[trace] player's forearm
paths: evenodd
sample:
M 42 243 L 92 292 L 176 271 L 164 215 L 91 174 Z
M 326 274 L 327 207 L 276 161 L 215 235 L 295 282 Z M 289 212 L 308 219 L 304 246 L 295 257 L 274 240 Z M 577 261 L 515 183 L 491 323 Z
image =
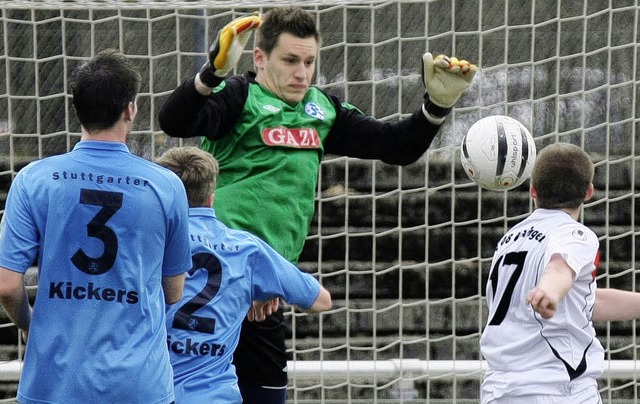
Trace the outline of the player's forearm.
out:
M 606 288 L 596 289 L 596 299 L 593 312 L 592 321 L 618 321 L 636 319 L 640 318 L 640 293 L 616 289 Z
M 399 121 L 389 122 L 383 122 L 357 112 L 341 109 L 337 120 L 325 143 L 325 153 L 334 154 L 365 159 L 374 159 L 383 161 L 388 164 L 403 165 L 411 164 L 418 160 L 426 151 L 437 134 L 440 126 L 429 123 L 420 110 L 410 116 Z
M 159 111 L 158 118 L 161 129 L 168 135 L 172 137 L 185 138 L 199 136 L 204 133 L 200 127 L 201 122 L 199 117 L 202 113 L 203 108 L 207 101 L 208 97 L 201 95 L 196 89 L 193 78 L 182 83 L 168 98 Z
M 11 273 L 11 271 L 0 269 L 10 276 L 8 277 L 15 280 L 3 282 L 0 291 L 0 303 L 10 319 L 20 330 L 28 331 L 31 319 L 31 309 L 29 305 L 28 298 L 22 279 L 22 275 L 17 273 Z M 2 280 L 5 280 L 4 275 Z
M 173 304 L 179 301 L 182 297 L 184 287 L 185 277 L 185 273 L 174 276 L 166 277 L 162 277 L 162 284 L 163 292 L 166 304 Z
M 22 331 L 28 332 L 30 326 L 31 316 L 31 311 L 25 291 L 24 298 L 2 298 L 2 306 L 13 323 Z
M 558 274 L 554 273 L 543 278 L 537 287 L 547 292 L 546 293 L 555 297 L 557 301 L 558 301 L 565 297 L 570 289 L 572 283 L 567 283 L 566 280 L 567 278 L 556 276 Z
M 557 298 L 559 300 L 565 297 L 573 285 L 574 272 L 568 265 L 565 260 L 558 255 L 554 255 L 546 267 L 541 277 L 538 287 L 544 290 L 548 293 L 554 294 Z
M 319 292 L 318 296 L 312 305 L 308 310 L 310 312 L 319 312 L 328 310 L 332 307 L 332 303 L 331 296 L 328 290 L 321 286 L 320 292 Z
M 386 150 L 390 155 L 381 159 L 383 161 L 390 164 L 394 164 L 405 165 L 414 163 L 423 156 L 437 135 L 441 126 L 423 119 L 422 110 L 407 118 L 389 123 L 392 135 L 388 138 L 391 143 Z

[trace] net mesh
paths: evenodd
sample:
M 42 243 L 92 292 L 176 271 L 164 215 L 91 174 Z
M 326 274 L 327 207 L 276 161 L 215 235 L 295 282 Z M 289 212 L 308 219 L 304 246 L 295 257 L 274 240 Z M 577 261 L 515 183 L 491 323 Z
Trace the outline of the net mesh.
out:
M 506 229 L 532 210 L 525 185 L 505 194 L 481 191 L 460 170 L 458 145 L 466 130 L 481 117 L 493 114 L 509 115 L 521 121 L 534 135 L 538 149 L 560 140 L 584 146 L 596 163 L 596 197 L 584 206 L 584 220 L 600 237 L 603 258 L 598 278 L 599 285 L 636 290 L 638 227 L 635 208 L 638 200 L 636 137 L 639 125 L 639 0 L 620 0 L 605 2 L 536 0 L 488 2 L 453 0 L 427 1 L 102 1 L 19 1 L 1 2 L 0 96 L 0 214 L 13 175 L 29 161 L 67 151 L 80 139 L 80 128 L 71 106 L 67 83 L 73 68 L 105 47 L 119 48 L 136 62 L 143 76 L 137 120 L 128 144 L 133 153 L 152 159 L 176 144 L 198 144 L 198 139 L 179 140 L 165 136 L 157 121 L 158 109 L 175 86 L 198 70 L 217 31 L 235 16 L 281 4 L 299 4 L 313 13 L 323 34 L 316 81 L 319 86 L 381 119 L 393 120 L 411 113 L 421 104 L 420 56 L 426 51 L 461 56 L 478 64 L 482 70 L 445 123 L 433 145 L 419 162 L 403 168 L 338 156 L 326 156 L 322 164 L 313 225 L 299 264 L 303 270 L 317 274 L 334 296 L 334 310 L 314 317 L 288 310 L 288 348 L 294 361 L 343 361 L 407 359 L 463 361 L 481 359 L 477 343 L 487 315 L 483 296 L 487 268 L 495 242 Z M 407 373 L 389 378 L 372 372 L 367 378 L 348 371 L 340 377 L 290 380 L 290 402 L 376 402 L 424 400 L 461 403 L 478 401 L 478 378 Z M 598 324 L 598 332 L 610 360 L 637 359 L 636 322 Z M 601 386 L 605 402 L 638 401 L 636 379 L 602 379 Z M 19 358 L 22 353 L 14 327 L 4 315 L 0 338 L 5 361 Z M 250 50 L 244 53 L 236 72 L 252 69 Z M 6 399 L 15 396 L 15 381 L 6 383 Z M 33 296 L 36 273 L 27 279 Z

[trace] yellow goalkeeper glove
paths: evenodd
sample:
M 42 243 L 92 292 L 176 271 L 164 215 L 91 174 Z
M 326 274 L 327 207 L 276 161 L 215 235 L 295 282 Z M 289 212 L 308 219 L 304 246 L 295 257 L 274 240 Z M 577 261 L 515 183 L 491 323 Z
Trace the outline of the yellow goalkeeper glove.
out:
M 261 23 L 261 17 L 257 14 L 251 14 L 253 15 L 240 17 L 233 20 L 219 31 L 215 40 L 209 50 L 209 60 L 202 68 L 200 72 L 200 79 L 205 86 L 214 87 L 220 83 L 220 79 L 226 77 L 235 67 L 252 33 Z
M 459 60 L 454 57 L 449 58 L 447 55 L 439 55 L 434 58 L 431 53 L 428 52 L 423 55 L 423 68 L 422 77 L 426 92 L 424 98 L 423 112 L 438 122 L 442 122 L 451 109 L 463 93 L 470 85 L 474 76 L 478 69 L 476 65 L 472 64 L 465 60 Z

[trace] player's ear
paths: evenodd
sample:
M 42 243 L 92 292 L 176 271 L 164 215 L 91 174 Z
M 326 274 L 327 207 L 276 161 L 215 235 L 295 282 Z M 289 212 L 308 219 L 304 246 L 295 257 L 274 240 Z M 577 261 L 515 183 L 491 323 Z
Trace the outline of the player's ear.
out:
M 529 192 L 532 199 L 536 200 L 537 198 L 537 191 L 534 185 L 532 183 L 530 186 L 530 192 Z
M 124 112 L 125 120 L 129 121 L 133 121 L 136 115 L 138 110 L 137 105 L 137 96 L 135 100 L 134 98 L 134 101 L 129 102 Z
M 264 67 L 264 64 L 266 60 L 267 56 L 265 52 L 261 49 L 259 47 L 255 47 L 253 51 L 253 61 L 258 70 Z
M 595 189 L 593 183 L 591 183 L 588 188 L 584 199 L 586 201 L 590 200 L 593 196 L 595 192 Z

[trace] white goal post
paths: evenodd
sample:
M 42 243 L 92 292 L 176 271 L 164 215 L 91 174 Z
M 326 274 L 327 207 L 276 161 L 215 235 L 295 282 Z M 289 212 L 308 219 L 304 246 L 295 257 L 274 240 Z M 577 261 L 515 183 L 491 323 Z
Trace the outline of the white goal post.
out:
M 539 149 L 556 141 L 569 141 L 587 149 L 596 165 L 596 197 L 585 205 L 582 219 L 600 238 L 602 259 L 598 274 L 598 285 L 639 291 L 640 202 L 640 0 L 590 1 L 521 0 L 489 1 L 449 0 L 309 0 L 287 1 L 249 0 L 58 0 L 36 1 L 0 1 L 0 195 L 0 216 L 12 178 L 28 161 L 68 151 L 80 138 L 80 129 L 72 109 L 67 80 L 75 67 L 106 47 L 119 48 L 136 62 L 143 75 L 138 116 L 128 144 L 131 151 L 150 160 L 176 144 L 198 144 L 198 139 L 181 140 L 167 137 L 158 126 L 157 111 L 175 87 L 198 70 L 217 31 L 235 16 L 284 4 L 298 4 L 313 13 L 323 36 L 317 67 L 317 85 L 381 119 L 392 120 L 413 113 L 422 103 L 421 56 L 425 51 L 459 56 L 481 67 L 471 87 L 454 108 L 427 153 L 418 162 L 405 167 L 329 155 L 322 162 L 314 220 L 300 262 L 301 269 L 315 274 L 333 295 L 334 309 L 316 316 L 287 310 L 290 403 L 475 402 L 484 365 L 477 345 L 486 320 L 484 286 L 493 247 L 502 233 L 532 210 L 526 183 L 512 192 L 482 192 L 461 171 L 458 146 L 466 130 L 478 119 L 493 114 L 511 115 L 529 128 Z M 638 403 L 638 321 L 597 324 L 597 333 L 606 350 L 607 368 L 599 386 L 605 403 Z M 0 398 L 10 399 L 20 371 L 21 348 L 14 328 L 0 309 Z M 249 49 L 241 57 L 237 73 L 252 69 Z M 37 273 L 27 278 L 32 297 Z

